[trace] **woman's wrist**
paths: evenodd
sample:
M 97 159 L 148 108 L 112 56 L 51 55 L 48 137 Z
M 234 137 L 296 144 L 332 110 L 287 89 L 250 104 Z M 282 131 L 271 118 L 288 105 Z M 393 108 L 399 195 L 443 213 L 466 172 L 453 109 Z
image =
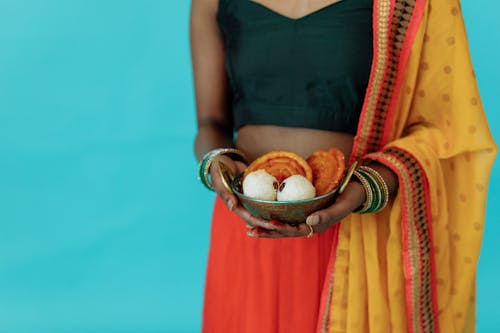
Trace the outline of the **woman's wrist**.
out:
M 218 148 L 210 151 L 206 153 L 200 161 L 198 169 L 199 180 L 201 181 L 204 186 L 213 191 L 214 189 L 212 184 L 211 177 L 213 170 L 214 162 L 222 157 L 229 158 L 236 160 L 245 161 L 246 157 L 244 153 L 237 149 L 233 148 Z
M 397 194 L 399 186 L 399 180 L 397 174 L 388 167 L 383 164 L 377 162 L 373 162 L 369 164 L 368 165 L 368 166 L 378 172 L 380 175 L 384 180 L 387 185 L 390 197 L 394 197 Z
M 363 186 L 360 182 L 356 181 L 350 181 L 346 188 L 346 193 L 349 193 L 349 197 L 351 201 L 352 200 L 354 208 L 355 209 L 362 206 L 363 204 L 367 199 L 367 194 Z
M 218 173 L 217 168 L 218 161 L 223 163 L 231 169 L 233 169 L 235 160 L 229 155 L 224 155 L 222 154 L 215 157 L 212 162 L 209 169 L 209 172 L 211 179 Z
M 364 201 L 353 211 L 360 213 L 373 213 L 384 209 L 387 205 L 390 199 L 396 195 L 398 187 L 398 179 L 396 174 L 389 168 L 382 164 L 371 161 L 363 161 L 362 165 L 356 167 L 351 183 L 357 184 L 364 192 Z

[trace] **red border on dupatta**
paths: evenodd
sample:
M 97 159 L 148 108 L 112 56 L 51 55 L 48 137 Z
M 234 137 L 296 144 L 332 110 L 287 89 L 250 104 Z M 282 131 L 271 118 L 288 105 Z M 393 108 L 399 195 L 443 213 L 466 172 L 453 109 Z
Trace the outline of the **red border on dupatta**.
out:
M 412 46 L 425 10 L 426 0 L 417 1 L 414 8 L 412 17 L 410 18 L 410 22 L 407 31 L 407 37 L 404 41 L 402 47 L 400 60 L 397 71 L 399 73 L 404 73 L 406 68 L 411 51 Z M 387 126 L 385 126 L 384 133 L 381 140 L 380 146 L 384 146 L 389 141 L 391 132 L 391 124 L 393 123 L 396 109 L 403 81 L 403 75 L 400 75 L 397 80 L 394 88 L 393 97 L 389 106 L 386 119 Z
M 367 157 L 389 167 L 398 175 L 402 197 L 402 224 L 403 246 L 403 256 L 407 307 L 408 311 L 408 329 L 409 333 L 432 332 L 439 333 L 437 294 L 437 286 L 435 276 L 435 270 L 434 249 L 432 245 L 432 219 L 428 180 L 425 174 L 424 169 L 415 157 L 409 151 L 393 147 L 381 152 L 371 154 Z M 416 242 L 411 240 L 417 238 Z M 415 275 L 419 279 L 414 279 Z

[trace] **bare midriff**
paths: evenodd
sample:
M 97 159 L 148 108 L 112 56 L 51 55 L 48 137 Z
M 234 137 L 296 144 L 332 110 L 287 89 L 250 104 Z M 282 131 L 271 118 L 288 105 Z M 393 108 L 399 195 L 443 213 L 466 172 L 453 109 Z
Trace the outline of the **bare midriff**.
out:
M 281 150 L 291 151 L 305 158 L 315 151 L 321 149 L 326 150 L 334 147 L 340 150 L 345 154 L 346 162 L 351 152 L 353 144 L 354 138 L 352 134 L 305 128 L 297 128 L 266 125 L 247 125 L 240 128 L 237 133 L 237 138 L 235 144 L 237 148 L 241 150 L 247 155 L 249 162 L 270 151 Z

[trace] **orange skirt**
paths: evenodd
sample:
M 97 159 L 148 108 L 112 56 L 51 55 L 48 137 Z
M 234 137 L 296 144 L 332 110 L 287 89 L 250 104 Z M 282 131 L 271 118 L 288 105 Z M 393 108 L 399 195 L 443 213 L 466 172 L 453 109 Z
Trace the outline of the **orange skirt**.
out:
M 315 332 L 318 322 L 321 296 L 334 237 L 334 228 L 330 228 L 327 232 L 315 235 L 311 238 L 262 239 L 247 237 L 245 223 L 235 214 L 228 210 L 221 199 L 217 197 L 214 208 L 205 292 L 203 316 L 203 333 L 229 333 L 233 332 L 244 333 L 276 333 L 280 332 L 301 333 Z

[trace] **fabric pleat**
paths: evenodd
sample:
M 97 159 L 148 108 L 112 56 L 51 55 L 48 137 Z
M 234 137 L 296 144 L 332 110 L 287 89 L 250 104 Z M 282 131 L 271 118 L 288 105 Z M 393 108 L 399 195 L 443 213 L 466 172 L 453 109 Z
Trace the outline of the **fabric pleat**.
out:
M 267 239 L 252 238 L 246 235 L 247 229 L 244 222 L 235 214 L 229 211 L 221 200 L 217 197 L 214 208 L 205 294 L 205 301 L 203 317 L 203 332 L 276 333 L 295 333 L 314 332 L 317 323 L 321 293 L 331 250 L 334 230 L 315 235 L 311 238 Z
M 325 288 L 329 302 L 323 304 L 325 317 L 319 320 L 318 332 L 380 333 L 429 332 L 459 333 L 475 331 L 475 273 L 481 246 L 487 190 L 491 168 L 498 149 L 491 135 L 482 105 L 471 60 L 459 1 L 401 0 L 378 0 L 378 17 L 383 17 L 386 7 L 394 10 L 392 20 L 398 21 L 390 37 L 396 39 L 396 44 L 382 40 L 391 50 L 390 56 L 401 56 L 400 62 L 394 61 L 383 70 L 375 71 L 374 76 L 384 74 L 380 90 L 376 80 L 370 83 L 366 109 L 362 115 L 362 120 L 375 122 L 360 124 L 354 154 L 385 164 L 399 176 L 399 191 L 389 207 L 379 213 L 362 215 L 352 214 L 339 225 L 338 247 L 332 256 L 336 263 L 328 273 L 329 288 Z M 370 110 L 370 99 L 374 99 L 378 107 Z M 383 34 L 386 28 L 382 25 L 376 33 Z M 407 55 L 407 64 L 401 61 Z

